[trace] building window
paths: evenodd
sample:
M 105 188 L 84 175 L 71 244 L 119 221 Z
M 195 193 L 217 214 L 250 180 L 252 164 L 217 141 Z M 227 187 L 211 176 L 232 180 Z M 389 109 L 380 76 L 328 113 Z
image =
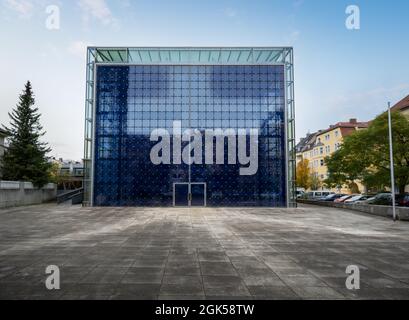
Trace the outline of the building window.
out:
M 339 137 L 339 132 L 337 131 L 335 131 L 335 137 L 339 138 L 337 137 Z
M 323 155 L 324 153 L 324 149 L 322 146 L 320 149 L 320 154 Z
M 340 143 L 336 143 L 335 146 L 335 151 L 339 150 L 341 145 Z
M 324 160 L 325 159 L 321 159 L 320 161 L 322 167 L 323 166 L 325 165 Z

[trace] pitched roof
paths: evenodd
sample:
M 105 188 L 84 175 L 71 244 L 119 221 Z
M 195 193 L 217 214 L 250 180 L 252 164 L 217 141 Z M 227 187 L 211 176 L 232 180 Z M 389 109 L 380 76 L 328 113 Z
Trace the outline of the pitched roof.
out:
M 402 111 L 408 109 L 409 109 L 409 95 L 408 95 L 400 101 L 395 105 L 393 106 L 391 110 L 394 111 Z
M 311 149 L 315 146 L 316 139 L 319 132 L 315 132 L 317 133 L 307 134 L 307 136 L 303 138 L 302 137 L 299 143 L 297 144 L 296 148 L 296 152 L 299 153 L 304 152 Z
M 313 149 L 316 147 L 324 146 L 324 144 L 317 139 L 319 135 L 320 136 L 336 129 L 341 129 L 341 136 L 345 137 L 351 134 L 357 130 L 355 129 L 364 129 L 369 127 L 370 122 L 359 122 L 355 119 L 351 119 L 349 122 L 340 122 L 336 124 L 325 130 L 321 130 L 317 132 L 312 134 L 307 134 L 306 138 L 302 138 L 296 147 L 296 152 L 299 153 L 305 152 Z
M 351 129 L 355 130 L 356 128 L 361 129 L 363 129 L 368 128 L 370 123 L 368 122 L 359 122 L 355 120 L 357 119 L 352 119 L 348 122 L 340 122 L 334 125 L 330 126 L 331 127 L 327 129 L 320 132 L 320 136 L 321 135 L 334 130 L 337 129 L 341 129 L 342 133 L 345 132 L 352 131 L 347 129 Z

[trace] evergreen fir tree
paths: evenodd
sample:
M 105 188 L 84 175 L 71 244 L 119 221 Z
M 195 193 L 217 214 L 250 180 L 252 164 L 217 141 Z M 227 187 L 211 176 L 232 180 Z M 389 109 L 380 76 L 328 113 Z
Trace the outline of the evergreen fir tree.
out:
M 41 114 L 38 112 L 38 108 L 34 107 L 35 101 L 32 89 L 31 83 L 28 81 L 23 92 L 19 97 L 19 101 L 12 113 L 9 113 L 10 120 L 10 126 L 3 128 L 10 134 L 9 143 L 9 147 L 4 155 L 2 169 L 4 180 L 17 181 L 27 181 L 31 182 L 37 187 L 41 187 L 49 182 L 49 178 L 51 166 L 46 156 L 51 150 L 46 143 L 41 142 L 40 139 L 45 133 L 40 123 L 40 118 Z

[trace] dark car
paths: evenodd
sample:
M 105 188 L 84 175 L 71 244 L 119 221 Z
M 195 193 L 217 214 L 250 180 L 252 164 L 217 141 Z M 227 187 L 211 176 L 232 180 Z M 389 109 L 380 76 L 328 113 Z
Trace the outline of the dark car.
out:
M 382 193 L 375 196 L 376 197 L 367 200 L 367 204 L 378 205 L 391 206 L 392 204 L 392 195 L 389 193 Z
M 397 195 L 396 198 L 396 202 L 398 206 L 405 207 L 409 207 L 409 193 L 405 193 L 407 194 Z
M 331 202 L 335 201 L 335 200 L 345 196 L 344 194 L 332 194 L 328 196 L 321 200 L 327 202 Z

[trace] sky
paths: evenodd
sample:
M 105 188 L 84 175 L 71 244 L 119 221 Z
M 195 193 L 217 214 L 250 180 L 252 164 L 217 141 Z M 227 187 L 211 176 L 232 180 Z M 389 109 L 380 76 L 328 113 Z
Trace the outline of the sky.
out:
M 47 133 L 44 138 L 54 150 L 50 155 L 59 158 L 79 160 L 83 157 L 85 74 L 86 46 L 293 46 L 295 58 L 295 77 L 297 141 L 307 133 L 326 128 L 333 124 L 353 118 L 364 121 L 371 120 L 386 109 L 388 100 L 394 104 L 409 94 L 409 18 L 409 1 L 401 0 L 171 0 L 0 0 L 0 123 L 7 125 L 9 121 L 8 113 L 15 105 L 26 81 L 31 80 L 36 97 L 36 105 L 42 114 L 41 122 Z M 360 15 L 360 28 L 351 30 L 346 27 L 347 14 L 345 9 L 350 5 L 357 5 Z M 49 29 L 50 16 L 49 5 L 59 9 L 59 29 Z

